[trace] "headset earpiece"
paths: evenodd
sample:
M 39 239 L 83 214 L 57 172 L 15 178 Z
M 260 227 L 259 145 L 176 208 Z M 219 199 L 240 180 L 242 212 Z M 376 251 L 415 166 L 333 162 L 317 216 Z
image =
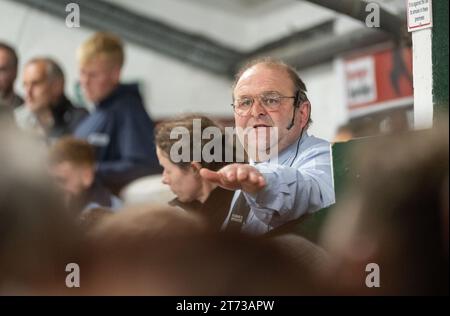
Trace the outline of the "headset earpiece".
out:
M 294 106 L 295 108 L 299 108 L 301 100 L 300 97 L 300 92 L 301 94 L 300 90 L 298 90 L 295 96 L 294 102 Z

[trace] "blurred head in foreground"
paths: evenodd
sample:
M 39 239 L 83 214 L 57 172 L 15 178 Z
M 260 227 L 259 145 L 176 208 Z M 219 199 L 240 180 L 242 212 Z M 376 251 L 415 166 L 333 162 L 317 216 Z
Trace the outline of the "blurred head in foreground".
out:
M 85 294 L 105 295 L 268 295 L 297 294 L 312 291 L 305 280 L 299 277 L 301 269 L 276 244 L 268 240 L 250 238 L 245 236 L 214 233 L 207 232 L 202 218 L 179 209 L 164 207 L 152 207 L 125 211 L 113 215 L 106 219 L 92 231 L 92 263 L 90 271 L 86 274 Z
M 335 260 L 334 270 L 329 277 L 333 279 L 335 287 L 329 290 L 334 294 L 401 295 L 411 295 L 448 294 L 448 177 L 449 173 L 448 156 L 448 121 L 431 130 L 421 131 L 371 140 L 366 147 L 360 148 L 354 155 L 358 157 L 360 174 L 359 183 L 353 187 L 347 199 L 330 217 L 321 242 Z M 376 277 L 372 272 L 379 269 L 379 287 L 368 287 L 366 282 L 373 285 Z M 370 263 L 375 263 L 379 267 L 374 269 Z
M 63 206 L 59 197 L 48 176 L 45 166 L 45 150 L 40 143 L 37 144 L 0 119 L 0 145 L 2 149 L 0 153 L 0 219 L 0 294 L 6 295 L 29 294 L 41 294 L 65 288 L 65 265 L 71 261 L 71 255 L 75 254 L 74 246 L 77 235 L 72 222 L 63 211 Z
M 49 155 L 50 171 L 55 180 L 62 190 L 66 203 L 71 204 L 73 200 L 79 199 L 82 194 L 92 185 L 95 179 L 95 155 L 94 150 L 90 144 L 86 141 L 77 139 L 70 137 L 63 137 L 52 145 Z

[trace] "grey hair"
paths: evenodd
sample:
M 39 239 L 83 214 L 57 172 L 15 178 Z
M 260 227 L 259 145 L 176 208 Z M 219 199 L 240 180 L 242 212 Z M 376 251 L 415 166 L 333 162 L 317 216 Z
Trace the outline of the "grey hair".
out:
M 52 81 L 56 80 L 60 80 L 64 81 L 64 73 L 62 69 L 58 63 L 54 60 L 52 58 L 46 57 L 36 57 L 27 62 L 27 66 L 28 64 L 37 63 L 45 63 L 46 67 L 46 71 L 47 79 Z

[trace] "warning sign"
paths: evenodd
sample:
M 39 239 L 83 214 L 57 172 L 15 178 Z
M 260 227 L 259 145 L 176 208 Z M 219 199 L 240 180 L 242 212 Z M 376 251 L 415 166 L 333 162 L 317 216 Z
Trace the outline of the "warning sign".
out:
M 432 0 L 407 0 L 407 11 L 408 31 L 410 32 L 432 27 Z

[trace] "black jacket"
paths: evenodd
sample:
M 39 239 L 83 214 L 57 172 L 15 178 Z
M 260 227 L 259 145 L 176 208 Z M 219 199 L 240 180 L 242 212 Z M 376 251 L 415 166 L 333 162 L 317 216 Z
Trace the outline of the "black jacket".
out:
M 75 137 L 86 139 L 96 148 L 97 174 L 103 183 L 116 194 L 121 188 L 133 180 L 146 175 L 160 173 L 161 169 L 158 162 L 154 142 L 154 124 L 145 110 L 137 85 L 133 84 L 120 84 L 108 97 L 96 105 L 96 110 L 79 125 L 75 132 Z
M 197 201 L 186 203 L 179 201 L 177 197 L 168 203 L 172 206 L 177 206 L 182 208 L 189 212 L 197 213 L 205 218 L 210 228 L 215 231 L 219 231 L 227 216 L 231 205 L 231 201 L 235 192 L 233 191 L 224 189 L 220 187 L 218 187 L 212 191 L 204 203 Z
M 49 139 L 53 139 L 58 138 L 64 135 L 71 134 L 73 133 L 82 120 L 88 116 L 88 112 L 86 109 L 73 106 L 71 102 L 63 95 L 60 99 L 58 103 L 54 105 L 51 109 L 54 122 L 53 126 L 50 130 L 47 135 Z
M 75 214 L 79 214 L 83 211 L 85 211 L 91 208 L 102 207 L 100 208 L 116 209 L 122 206 L 120 199 L 113 195 L 106 187 L 102 185 L 99 181 L 95 180 L 89 188 L 80 196 L 70 201 L 69 209 Z

